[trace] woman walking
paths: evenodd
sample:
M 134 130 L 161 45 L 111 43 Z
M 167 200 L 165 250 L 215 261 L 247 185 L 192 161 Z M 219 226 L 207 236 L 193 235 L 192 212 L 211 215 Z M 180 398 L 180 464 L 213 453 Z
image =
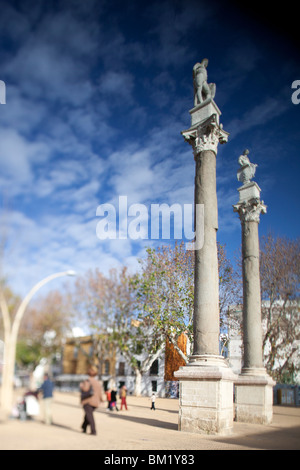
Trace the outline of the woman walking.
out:
M 127 406 L 126 397 L 127 393 L 127 389 L 125 385 L 124 384 L 121 388 L 120 392 L 121 404 L 121 408 L 120 408 L 122 412 L 123 407 L 124 405 L 126 410 L 128 409 Z
M 83 407 L 85 413 L 84 420 L 82 425 L 82 429 L 85 434 L 88 426 L 89 424 L 91 428 L 91 435 L 96 435 L 96 430 L 93 412 L 97 408 L 98 408 L 103 400 L 103 390 L 102 383 L 97 380 L 96 376 L 98 372 L 96 367 L 92 366 L 88 372 L 89 378 L 84 381 L 80 383 L 81 397 L 81 403 Z

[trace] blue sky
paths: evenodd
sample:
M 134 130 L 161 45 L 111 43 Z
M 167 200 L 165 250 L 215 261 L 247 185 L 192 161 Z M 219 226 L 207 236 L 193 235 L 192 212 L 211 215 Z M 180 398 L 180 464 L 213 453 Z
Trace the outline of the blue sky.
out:
M 73 269 L 81 275 L 95 266 L 105 273 L 110 269 L 124 264 L 135 270 L 138 257 L 144 257 L 146 246 L 167 243 L 167 240 L 99 240 L 96 235 L 98 205 L 109 203 L 117 207 L 119 196 L 127 196 L 129 204 L 189 204 L 193 203 L 194 167 L 192 149 L 183 139 L 181 131 L 190 127 L 189 111 L 193 106 L 192 67 L 197 62 L 208 57 L 208 81 L 217 85 L 215 100 L 222 113 L 221 122 L 230 136 L 227 144 L 218 146 L 217 167 L 219 222 L 218 240 L 226 245 L 229 257 L 233 258 L 240 244 L 240 221 L 231 208 L 238 200 L 237 182 L 238 156 L 248 147 L 251 161 L 258 164 L 255 180 L 263 190 L 261 196 L 268 208 L 267 214 L 262 216 L 259 228 L 260 236 L 269 232 L 294 238 L 299 235 L 299 128 L 300 106 L 292 103 L 292 82 L 300 79 L 299 42 L 296 37 L 296 19 L 291 12 L 278 12 L 274 18 L 254 14 L 246 6 L 241 10 L 234 2 L 182 1 L 58 1 L 0 1 L 0 79 L 6 84 L 6 104 L 0 106 L 0 173 L 1 235 L 5 250 L 1 260 L 2 270 L 17 293 L 24 294 L 40 279 L 55 272 Z M 51 283 L 51 288 L 59 288 L 61 279 Z

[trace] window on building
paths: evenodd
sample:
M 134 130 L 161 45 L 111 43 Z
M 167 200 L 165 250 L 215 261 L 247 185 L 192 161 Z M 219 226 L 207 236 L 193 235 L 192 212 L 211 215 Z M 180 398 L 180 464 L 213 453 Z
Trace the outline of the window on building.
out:
M 122 375 L 121 376 L 125 375 L 125 362 L 120 362 L 119 365 L 118 371 L 118 375 Z
M 150 375 L 158 375 L 159 371 L 159 364 L 158 360 L 155 360 L 152 365 L 150 369 Z
M 157 392 L 157 381 L 152 381 L 152 392 Z
M 107 375 L 110 373 L 110 365 L 109 360 L 105 360 L 104 367 L 104 374 Z

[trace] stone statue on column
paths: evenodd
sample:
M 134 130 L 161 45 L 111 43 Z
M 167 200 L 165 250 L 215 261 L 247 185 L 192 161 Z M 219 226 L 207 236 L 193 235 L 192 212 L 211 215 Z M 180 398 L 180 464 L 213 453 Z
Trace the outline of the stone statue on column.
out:
M 214 83 L 208 84 L 207 81 L 207 70 L 206 70 L 208 63 L 208 59 L 203 59 L 201 63 L 196 63 L 193 68 L 193 73 L 194 95 L 194 106 L 196 106 L 204 101 L 209 98 L 214 99 L 216 91 L 216 86 Z
M 248 157 L 249 151 L 247 148 L 239 158 L 238 161 L 240 165 L 241 168 L 238 170 L 237 175 L 237 179 L 244 184 L 248 184 L 255 175 L 257 164 L 255 164 L 251 163 Z

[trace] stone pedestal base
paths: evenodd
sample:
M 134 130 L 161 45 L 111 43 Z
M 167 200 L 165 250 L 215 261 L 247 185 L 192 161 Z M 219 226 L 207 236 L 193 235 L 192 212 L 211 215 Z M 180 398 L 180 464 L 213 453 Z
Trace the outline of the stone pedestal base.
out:
M 215 114 L 217 119 L 218 125 L 219 123 L 219 117 L 221 114 L 221 112 L 216 104 L 213 99 L 210 98 L 199 104 L 193 108 L 189 111 L 191 116 L 191 122 L 192 128 L 194 125 L 198 125 Z
M 265 369 L 243 369 L 242 374 L 240 375 L 235 383 L 235 420 L 241 422 L 260 424 L 269 424 L 272 422 L 273 414 L 273 387 L 275 383 L 270 376 L 266 373 Z
M 233 383 L 237 378 L 221 356 L 193 356 L 187 366 L 181 368 L 174 374 L 180 381 L 180 389 L 179 430 L 193 433 L 212 434 L 220 434 L 225 435 L 231 433 L 233 424 Z

